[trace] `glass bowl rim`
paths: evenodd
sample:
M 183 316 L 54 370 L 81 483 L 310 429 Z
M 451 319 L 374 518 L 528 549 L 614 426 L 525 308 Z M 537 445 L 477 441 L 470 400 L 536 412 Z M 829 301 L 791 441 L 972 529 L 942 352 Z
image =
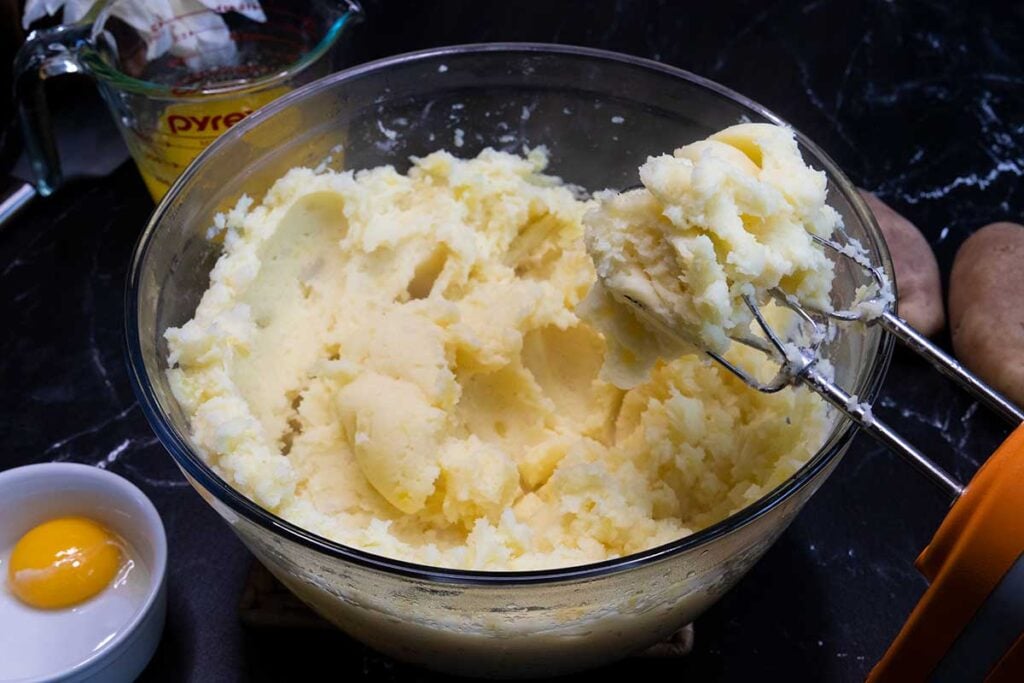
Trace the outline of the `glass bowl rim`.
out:
M 534 585 L 594 579 L 647 566 L 711 543 L 755 521 L 782 504 L 811 481 L 843 452 L 858 430 L 852 422 L 843 418 L 816 454 L 795 473 L 759 499 L 718 522 L 680 539 L 636 553 L 591 564 L 527 571 L 481 571 L 430 566 L 383 556 L 327 539 L 291 523 L 255 503 L 222 479 L 194 450 L 186 438 L 175 429 L 159 406 L 145 367 L 138 324 L 139 286 L 148 248 L 165 212 L 206 158 L 255 125 L 316 90 L 403 64 L 469 54 L 498 52 L 587 58 L 596 61 L 608 61 L 660 72 L 701 87 L 757 113 L 772 122 L 791 128 L 802 146 L 812 152 L 867 230 L 869 239 L 881 257 L 883 269 L 892 277 L 891 259 L 877 223 L 853 185 L 825 152 L 794 128 L 765 107 L 728 88 L 691 72 L 644 58 L 595 48 L 539 43 L 507 42 L 447 46 L 400 54 L 362 64 L 323 77 L 273 101 L 226 132 L 198 156 L 180 176 L 157 207 L 137 241 L 127 277 L 125 297 L 125 335 L 129 377 L 142 410 L 162 445 L 191 480 L 248 522 L 285 539 L 335 559 L 393 575 L 435 583 L 486 586 Z M 890 335 L 881 335 L 862 382 L 860 397 L 870 403 L 876 398 L 887 370 L 894 343 Z

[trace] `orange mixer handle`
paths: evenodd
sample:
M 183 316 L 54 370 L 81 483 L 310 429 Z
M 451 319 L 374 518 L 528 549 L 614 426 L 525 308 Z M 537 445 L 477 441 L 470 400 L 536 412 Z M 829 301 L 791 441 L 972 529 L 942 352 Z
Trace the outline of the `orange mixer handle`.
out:
M 953 681 L 1024 682 L 1024 425 L 1020 425 L 973 477 L 915 564 L 931 584 L 880 662 L 870 671 L 869 682 Z

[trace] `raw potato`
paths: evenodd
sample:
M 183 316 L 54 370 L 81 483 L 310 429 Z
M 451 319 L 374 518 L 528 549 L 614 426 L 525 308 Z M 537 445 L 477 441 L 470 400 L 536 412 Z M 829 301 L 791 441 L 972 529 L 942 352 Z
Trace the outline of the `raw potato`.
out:
M 957 357 L 982 378 L 1019 405 L 1024 405 L 1024 297 L 1020 296 L 1024 287 L 1024 225 L 1002 222 L 986 225 L 966 240 L 956 255 L 951 275 L 949 305 L 953 344 Z
M 933 252 L 925 237 L 916 226 L 870 192 L 861 190 L 861 195 L 870 208 L 879 224 L 894 261 L 895 277 L 898 294 L 898 314 L 924 335 L 931 336 L 941 331 L 945 323 L 939 269 Z

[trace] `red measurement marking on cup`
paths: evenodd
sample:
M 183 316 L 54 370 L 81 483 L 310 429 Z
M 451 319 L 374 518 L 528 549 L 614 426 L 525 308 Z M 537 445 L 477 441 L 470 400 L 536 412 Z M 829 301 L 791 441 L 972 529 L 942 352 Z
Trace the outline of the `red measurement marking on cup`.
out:
M 166 27 L 171 26 L 173 31 L 173 24 L 177 23 L 186 18 L 207 13 L 212 11 L 217 14 L 224 14 L 233 11 L 239 12 L 248 11 L 260 11 L 260 7 L 259 3 L 253 2 L 237 2 L 239 3 L 221 4 L 212 8 L 206 7 L 176 15 L 173 17 L 160 17 L 150 24 L 149 31 L 154 35 L 161 31 Z
M 244 11 L 260 11 L 260 4 L 256 2 L 236 2 L 238 3 L 223 4 L 217 5 L 211 9 L 219 14 L 222 14 L 231 11 L 243 12 Z
M 154 21 L 150 26 L 150 32 L 154 35 L 163 29 L 164 27 L 169 26 L 185 18 L 202 14 L 209 12 L 207 8 L 203 7 L 203 8 L 174 16 L 170 18 L 161 17 Z

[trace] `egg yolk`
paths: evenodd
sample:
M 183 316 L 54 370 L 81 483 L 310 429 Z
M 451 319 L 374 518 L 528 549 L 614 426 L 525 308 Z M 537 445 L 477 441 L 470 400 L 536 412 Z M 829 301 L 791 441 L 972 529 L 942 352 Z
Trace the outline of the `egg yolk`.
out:
M 12 593 L 23 602 L 36 608 L 51 609 L 68 607 L 89 599 L 103 590 L 114 578 L 120 568 L 122 557 L 121 543 L 117 537 L 101 525 L 89 519 L 78 517 L 67 517 L 52 520 L 35 527 L 23 536 L 14 547 L 9 563 L 8 580 Z

